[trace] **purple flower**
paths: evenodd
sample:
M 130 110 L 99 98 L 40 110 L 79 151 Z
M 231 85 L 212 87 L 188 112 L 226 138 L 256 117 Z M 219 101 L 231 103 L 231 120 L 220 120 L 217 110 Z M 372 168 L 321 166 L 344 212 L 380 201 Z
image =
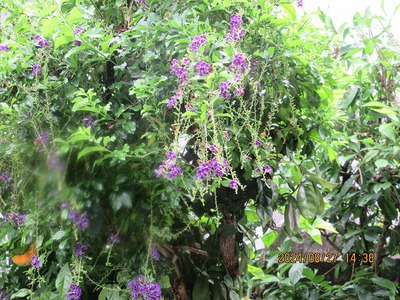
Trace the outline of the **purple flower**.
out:
M 157 248 L 153 247 L 151 249 L 151 255 L 154 260 L 158 261 L 160 258 L 160 254 Z
M 182 174 L 183 174 L 183 170 L 179 168 L 177 164 L 171 164 L 170 167 L 170 169 L 167 173 L 167 177 L 170 179 L 172 179 L 176 177 L 177 175 Z
M 297 3 L 298 8 L 299 7 L 303 7 L 303 0 L 298 0 Z
M 230 184 L 230 188 L 233 189 L 238 189 L 238 184 L 236 180 L 231 180 L 229 184 Z
M 234 94 L 241 95 L 244 93 L 242 88 L 240 85 L 234 92 Z
M 76 223 L 78 227 L 80 230 L 84 230 L 88 228 L 89 224 L 89 221 L 87 212 L 85 211 L 76 221 Z
M 79 217 L 79 212 L 73 208 L 72 208 L 70 212 L 67 217 L 70 220 L 76 221 Z
M 238 15 L 234 14 L 233 13 L 230 17 L 230 29 L 233 29 L 238 27 L 239 25 L 243 23 L 242 17 Z
M 0 45 L 0 51 L 9 51 L 9 46 L 7 45 Z
M 189 48 L 191 52 L 197 52 L 200 46 L 205 44 L 207 42 L 206 35 L 204 34 L 199 35 L 201 36 L 195 36 L 192 42 L 189 46 Z
M 61 210 L 65 210 L 68 209 L 69 206 L 68 203 L 65 202 L 61 204 L 60 207 Z
M 260 139 L 257 139 L 255 143 L 256 146 L 262 146 L 262 143 Z
M 38 269 L 40 266 L 40 261 L 34 254 L 31 259 L 33 267 L 36 269 Z
M 84 255 L 85 254 L 84 251 L 86 251 L 88 248 L 88 244 L 86 243 L 82 244 L 78 243 L 75 246 L 75 255 L 78 257 L 80 257 Z
M 169 151 L 167 154 L 167 158 L 170 160 L 175 160 L 177 157 L 174 151 Z
M 83 123 L 84 123 L 85 127 L 90 127 L 92 132 L 94 129 L 94 119 L 90 117 L 86 117 L 82 119 Z
M 175 59 L 173 59 L 171 63 L 171 65 L 170 70 L 171 68 L 170 74 L 174 75 L 174 74 L 178 76 L 179 78 L 179 84 L 180 84 L 184 83 L 187 79 L 187 73 L 184 67 L 181 67 L 177 64 L 179 64 L 179 61 Z
M 224 174 L 224 172 L 222 168 L 223 166 L 223 164 L 219 163 L 216 157 L 215 157 L 211 160 L 211 164 L 214 172 L 218 177 L 222 177 Z
M 216 154 L 218 153 L 218 150 L 216 146 L 214 145 L 209 145 L 208 147 L 210 151 Z
M 270 174 L 272 172 L 272 168 L 268 165 L 264 165 L 263 167 L 264 171 L 265 172 Z
M 237 42 L 243 38 L 244 33 L 244 29 L 241 29 L 240 31 L 239 25 L 243 24 L 242 17 L 235 14 L 232 14 L 230 18 L 230 31 L 231 32 L 227 33 L 226 38 L 227 41 L 233 40 L 233 41 Z
M 165 172 L 164 165 L 160 165 L 155 171 L 157 179 L 158 178 L 160 178 Z
M 197 175 L 200 180 L 204 179 L 209 173 L 211 171 L 212 167 L 209 161 L 202 163 L 197 171 Z
M 42 75 L 42 70 L 38 62 L 35 62 L 32 67 L 32 75 L 34 76 L 38 76 Z
M 176 96 L 172 96 L 168 102 L 167 105 L 167 106 L 170 110 L 177 102 L 178 98 Z
M 80 27 L 76 29 L 73 35 L 76 36 L 82 33 L 86 32 L 87 31 L 83 28 L 80 28 Z
M 77 284 L 73 283 L 72 283 L 69 290 L 66 293 L 68 300 L 80 300 L 82 294 L 82 290 Z
M 183 58 L 183 65 L 187 67 L 188 66 L 190 65 L 190 60 L 186 58 Z
M 40 47 L 44 48 L 48 46 L 50 46 L 50 42 L 43 38 L 39 35 L 36 35 L 35 37 L 35 41 L 37 42 Z
M 0 290 L 0 300 L 7 300 L 8 298 L 7 294 L 2 290 Z
M 7 182 L 11 179 L 9 174 L 7 172 L 3 172 L 1 176 L 0 175 L 0 180 L 2 180 L 6 182 Z
M 146 279 L 143 275 L 139 275 L 131 281 L 128 285 L 128 289 L 132 290 L 131 295 L 134 299 L 138 299 L 140 296 L 142 299 L 151 300 L 160 300 L 161 298 L 161 288 L 159 284 L 157 282 L 153 283 L 146 283 Z
M 230 84 L 230 82 L 228 81 L 224 81 L 226 82 L 221 82 L 219 86 L 220 86 L 220 96 L 226 99 L 230 98 L 232 95 L 233 94 L 229 94 L 228 91 Z
M 18 213 L 19 212 L 14 212 L 11 217 L 14 224 L 14 226 L 19 227 L 25 222 L 27 215 Z M 8 221 L 10 219 L 10 215 L 6 216 L 8 215 L 6 213 L 5 220 L 6 221 Z
M 118 234 L 110 234 L 110 236 L 108 238 L 108 242 L 113 243 L 120 243 L 121 239 L 120 241 L 120 238 Z
M 239 74 L 235 74 L 237 75 L 234 75 L 233 79 L 235 80 L 233 81 L 240 81 L 241 80 L 241 76 Z
M 146 7 L 150 7 L 149 6 L 146 2 L 145 0 L 135 0 L 135 4 L 138 5 L 142 5 Z
M 37 135 L 35 140 L 34 143 L 36 145 L 45 145 L 45 146 L 49 144 L 49 137 L 47 133 L 42 133 Z
M 227 159 L 225 158 L 223 163 L 224 169 L 225 167 L 225 172 L 228 173 L 229 173 L 229 163 Z
M 196 64 L 196 68 L 197 70 L 199 75 L 202 76 L 208 75 L 208 74 L 212 72 L 212 68 L 211 65 L 206 62 L 200 61 Z
M 74 46 L 81 46 L 82 42 L 83 41 L 78 40 L 74 40 L 74 44 L 73 42 Z
M 237 53 L 239 54 L 235 54 L 234 57 L 233 62 L 231 66 L 231 69 L 234 69 L 238 71 L 238 72 L 245 73 L 247 68 L 247 62 L 245 58 L 242 53 Z

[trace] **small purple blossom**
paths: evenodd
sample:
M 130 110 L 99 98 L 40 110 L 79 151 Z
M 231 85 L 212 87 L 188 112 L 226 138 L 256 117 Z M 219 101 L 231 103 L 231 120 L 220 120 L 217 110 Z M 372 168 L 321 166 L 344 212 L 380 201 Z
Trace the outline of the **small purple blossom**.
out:
M 172 96 L 168 102 L 167 105 L 167 106 L 170 110 L 177 102 L 178 98 L 176 96 Z
M 182 62 L 185 67 L 186 65 L 186 67 L 190 65 L 190 60 L 186 58 L 183 58 L 183 62 Z
M 170 169 L 167 173 L 167 177 L 170 179 L 173 179 L 174 178 L 180 174 L 183 174 L 183 170 L 179 168 L 177 164 L 172 164 L 170 165 Z
M 174 160 L 178 157 L 177 156 L 174 151 L 169 151 L 167 154 L 167 158 L 170 160 Z
M 161 298 L 161 288 L 159 284 L 157 282 L 153 283 L 148 283 L 146 282 L 146 278 L 142 275 L 138 275 L 138 276 L 131 281 L 130 281 L 128 285 L 128 289 L 132 290 L 131 295 L 134 299 L 138 299 L 140 296 L 142 299 L 151 300 L 160 300 Z
M 303 7 L 303 0 L 298 0 L 297 3 L 298 8 L 299 7 Z
M 272 168 L 268 165 L 264 165 L 263 167 L 264 171 L 265 172 L 270 174 L 272 172 Z
M 218 153 L 218 148 L 214 145 L 209 145 L 208 148 L 210 151 L 216 154 Z
M 200 46 L 204 45 L 207 41 L 206 36 L 205 34 L 201 34 L 200 36 L 195 36 L 192 42 L 189 46 L 190 51 L 193 52 L 197 52 Z
M 94 122 L 95 122 L 93 118 L 89 117 L 86 117 L 82 119 L 83 124 L 84 122 L 85 127 L 90 127 L 92 132 L 94 129 Z
M 211 65 L 206 62 L 200 61 L 196 64 L 196 68 L 198 72 L 199 76 L 204 76 L 210 74 L 212 72 L 212 68 Z
M 220 88 L 220 96 L 226 99 L 230 98 L 233 95 L 229 93 L 228 92 L 228 88 L 229 90 L 230 82 L 228 81 L 224 81 L 226 82 L 221 82 L 219 86 Z
M 218 177 L 222 177 L 224 174 L 224 172 L 222 168 L 223 166 L 223 164 L 219 163 L 216 157 L 215 157 L 211 160 L 211 164 L 214 172 Z
M 262 143 L 260 139 L 257 139 L 255 143 L 255 145 L 260 147 L 261 145 L 262 147 Z
M 234 57 L 232 65 L 230 66 L 230 70 L 234 69 L 235 70 L 241 73 L 245 73 L 247 68 L 247 62 L 242 52 L 237 54 L 235 54 Z
M 74 40 L 73 44 L 75 45 L 73 46 L 81 46 L 82 42 L 83 41 L 78 40 Z
M 84 244 L 77 243 L 75 246 L 75 253 L 76 257 L 80 257 L 84 255 L 86 250 L 88 249 L 88 244 L 86 243 L 82 243 Z
M 76 221 L 79 217 L 80 214 L 79 213 L 75 208 L 72 208 L 70 212 L 67 217 L 70 220 Z
M 233 189 L 238 189 L 238 184 L 236 180 L 231 180 L 229 184 L 230 184 L 230 188 Z
M 38 269 L 40 266 L 40 260 L 36 257 L 38 256 L 33 255 L 31 259 L 33 267 L 36 269 Z
M 230 28 L 231 30 L 236 28 L 243 23 L 242 17 L 240 15 L 232 14 L 230 17 Z
M 48 46 L 50 46 L 50 42 L 48 41 L 44 38 L 39 35 L 36 35 L 35 38 L 35 40 L 40 47 L 44 48 Z
M 212 168 L 211 163 L 207 161 L 200 165 L 198 170 L 197 171 L 197 175 L 200 180 L 204 179 L 208 175 Z
M 76 29 L 73 35 L 76 36 L 82 33 L 86 32 L 87 31 L 83 28 L 80 27 Z
M 10 175 L 6 172 L 3 172 L 1 176 L 0 175 L 0 180 L 2 180 L 6 182 L 7 182 L 11 179 Z
M 19 227 L 25 222 L 27 215 L 18 213 L 19 212 L 14 212 L 12 216 L 12 221 L 13 219 L 14 226 Z
M 66 293 L 68 300 L 80 300 L 82 294 L 82 290 L 77 284 L 73 283 L 72 283 L 69 290 Z
M 117 233 L 115 234 L 110 234 L 110 236 L 108 238 L 108 242 L 112 243 L 116 243 L 116 244 L 120 243 L 121 239 L 120 241 L 120 237 Z
M 165 172 L 164 165 L 160 165 L 155 171 L 157 179 L 158 178 L 160 178 Z
M 78 227 L 80 230 L 84 230 L 88 228 L 89 224 L 88 214 L 86 210 L 76 221 L 76 223 Z
M 47 133 L 42 133 L 37 135 L 35 140 L 34 143 L 36 145 L 43 145 L 47 146 L 49 143 L 49 137 Z
M 65 210 L 68 209 L 69 206 L 67 202 L 65 202 L 61 204 L 60 207 L 61 210 Z
M 138 5 L 142 5 L 147 8 L 148 7 L 150 6 L 145 2 L 147 1 L 143 0 L 135 0 L 135 4 Z
M 32 75 L 35 76 L 41 76 L 43 74 L 42 71 L 41 67 L 38 62 L 35 62 L 32 67 Z
M 235 74 L 233 78 L 234 80 L 235 81 L 240 81 L 241 79 L 241 75 L 240 74 L 236 74 L 236 76 Z
M 183 84 L 187 79 L 188 76 L 186 71 L 184 67 L 179 66 L 179 62 L 177 59 L 173 59 L 171 63 L 170 72 L 170 74 L 175 75 L 177 75 L 179 78 L 179 84 Z
M 234 92 L 234 94 L 241 95 L 243 95 L 244 91 L 243 93 L 243 89 L 240 85 Z
M 159 179 L 162 175 L 167 174 L 168 179 L 172 179 L 174 178 L 180 174 L 183 174 L 183 171 L 178 165 L 175 161 L 177 157 L 176 153 L 170 150 L 167 154 L 167 160 L 164 160 L 160 166 L 155 170 L 156 176 Z
M 153 247 L 152 247 L 150 252 L 153 259 L 157 261 L 160 259 L 160 254 L 157 248 Z
M 0 290 L 0 300 L 7 300 L 8 299 L 8 295 L 2 290 Z
M 0 51 L 9 51 L 9 46 L 7 45 L 0 45 Z
M 230 32 L 226 34 L 226 41 L 228 41 L 232 40 L 236 42 L 237 42 L 243 38 L 244 33 L 244 29 L 240 29 L 239 25 L 240 25 L 243 23 L 242 18 L 241 16 L 234 14 L 232 14 L 230 18 Z

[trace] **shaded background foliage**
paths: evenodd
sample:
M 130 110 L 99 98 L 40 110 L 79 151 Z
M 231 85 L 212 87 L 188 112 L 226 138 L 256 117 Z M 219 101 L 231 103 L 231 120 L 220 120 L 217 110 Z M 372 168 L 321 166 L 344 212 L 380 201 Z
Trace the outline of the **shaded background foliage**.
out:
M 376 35 L 369 30 L 376 17 L 356 15 L 352 27 L 333 28 L 328 16 L 319 13 L 327 28 L 319 29 L 312 26 L 308 17 L 296 15 L 295 4 L 283 1 L 148 1 L 71 1 L 26 3 L 4 0 L 0 10 L 9 14 L 1 33 L 1 45 L 7 44 L 9 51 L 0 51 L 1 137 L 1 196 L 3 220 L 1 230 L 0 288 L 16 297 L 47 299 L 64 299 L 73 282 L 81 285 L 84 299 L 126 299 L 130 296 L 129 281 L 139 273 L 159 282 L 167 299 L 238 299 L 242 297 L 281 299 L 360 297 L 371 295 L 372 299 L 395 299 L 399 276 L 394 266 L 399 263 L 388 256 L 399 253 L 398 91 L 398 43 L 385 31 Z M 353 270 L 346 283 L 338 284 L 303 264 L 286 262 L 276 265 L 279 253 L 290 252 L 292 242 L 304 242 L 303 230 L 317 243 L 322 243 L 322 235 L 336 246 L 339 254 L 372 252 L 375 258 L 372 266 L 342 261 L 335 265 L 335 279 L 348 270 Z M 234 79 L 228 68 L 237 53 L 244 53 L 247 67 L 241 78 L 243 93 L 226 99 L 220 96 L 220 82 Z M 223 176 L 199 180 L 197 173 L 202 164 L 212 159 L 211 143 L 216 145 L 230 166 Z M 171 179 L 155 177 L 155 171 L 172 150 L 184 174 Z M 34 241 L 38 249 L 39 268 L 11 265 L 10 256 L 24 253 Z M 188 70 L 191 79 L 182 85 L 170 72 L 172 59 L 193 61 Z M 238 43 L 226 41 L 232 14 L 241 15 L 245 35 Z M 254 246 L 257 227 L 263 227 L 263 243 L 269 248 L 276 240 L 280 250 L 257 250 Z M 206 77 L 196 76 L 194 65 L 198 60 L 208 61 L 214 71 Z M 195 36 L 206 34 L 208 42 L 196 54 L 188 49 Z M 170 110 L 166 107 L 178 86 L 182 95 L 181 102 Z M 13 211 L 28 215 L 23 225 L 4 217 Z M 286 219 L 283 228 L 276 228 L 272 218 L 273 211 L 280 211 Z M 84 256 L 76 256 L 76 244 L 89 244 Z M 80 228 L 84 212 L 89 216 L 89 228 Z M 36 38 L 38 34 L 51 44 L 43 48 Z M 35 62 L 41 67 L 41 75 L 32 74 Z M 151 248 L 161 252 L 161 259 L 156 261 Z M 269 172 L 258 172 L 257 168 L 265 166 Z M 184 104 L 191 104 L 194 111 L 186 110 Z M 239 185 L 236 190 L 230 183 L 235 180 Z

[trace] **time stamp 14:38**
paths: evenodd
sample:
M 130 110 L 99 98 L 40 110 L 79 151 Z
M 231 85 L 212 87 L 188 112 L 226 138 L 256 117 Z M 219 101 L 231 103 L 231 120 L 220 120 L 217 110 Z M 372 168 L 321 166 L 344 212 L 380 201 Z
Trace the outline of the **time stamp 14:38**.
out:
M 367 252 L 360 254 L 354 253 L 346 253 L 343 257 L 337 252 L 329 252 L 325 253 L 313 252 L 301 252 L 297 253 L 293 252 L 280 252 L 278 255 L 278 263 L 297 263 L 295 262 L 304 263 L 336 263 L 339 258 L 339 261 L 344 261 L 348 263 L 355 263 L 370 264 L 374 263 L 375 259 L 373 252 Z

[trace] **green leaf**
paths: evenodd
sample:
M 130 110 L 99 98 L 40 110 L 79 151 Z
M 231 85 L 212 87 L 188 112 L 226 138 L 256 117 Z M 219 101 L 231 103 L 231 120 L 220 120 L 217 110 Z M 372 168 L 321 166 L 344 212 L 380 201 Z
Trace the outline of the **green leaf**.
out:
M 291 20 L 296 20 L 296 11 L 295 7 L 291 4 L 280 4 L 280 5 L 285 12 Z
M 279 234 L 275 231 L 273 231 L 263 236 L 261 239 L 267 248 L 271 248 L 270 247 L 274 242 L 276 239 L 278 235 Z
M 296 186 L 300 184 L 303 178 L 303 177 L 298 167 L 296 166 L 292 166 L 290 170 L 292 175 L 292 178 L 294 182 L 294 186 L 295 184 Z
M 210 298 L 209 283 L 208 278 L 201 274 L 200 274 L 196 280 L 194 285 L 192 293 L 196 296 L 195 299 L 198 300 L 209 300 Z
M 310 280 L 311 280 L 315 277 L 315 273 L 314 272 L 311 268 L 305 267 L 303 270 L 303 275 L 304 275 Z
M 248 207 L 247 207 L 245 211 L 246 216 L 248 220 L 248 221 L 252 222 L 256 222 L 260 221 L 260 219 L 258 215 L 254 210 L 255 209 L 252 209 Z
M 11 299 L 17 298 L 21 298 L 25 297 L 29 295 L 31 295 L 32 291 L 29 289 L 24 288 L 22 289 L 21 289 L 17 292 L 13 294 L 12 293 Z
M 314 228 L 328 230 L 332 232 L 337 233 L 336 229 L 332 226 L 334 225 L 320 218 L 316 218 L 313 223 L 312 226 Z
M 130 134 L 134 134 L 136 130 L 136 123 L 133 121 L 129 121 L 122 125 L 122 127 L 126 132 Z
M 289 277 L 292 284 L 296 284 L 303 276 L 303 271 L 305 264 L 296 262 L 291 267 L 289 271 Z
M 264 279 L 265 277 L 264 271 L 261 268 L 250 265 L 248 265 L 248 272 L 254 276 L 255 277 L 259 279 Z
M 364 157 L 362 161 L 359 164 L 359 166 L 361 166 L 377 156 L 379 152 L 379 150 L 370 150 Z
M 126 192 L 123 192 L 119 194 L 115 193 L 112 193 L 110 196 L 111 204 L 114 211 L 118 211 L 120 209 L 124 207 L 127 208 L 131 208 L 132 206 L 132 199 L 130 195 Z
M 396 292 L 397 287 L 396 286 L 393 282 L 387 279 L 379 277 L 372 277 L 371 280 L 372 281 L 376 284 L 386 288 L 393 292 Z
M 339 106 L 340 108 L 345 109 L 353 102 L 359 90 L 359 87 L 355 86 L 354 85 L 351 89 L 342 100 Z
M 379 126 L 379 131 L 380 133 L 388 138 L 393 141 L 396 141 L 395 130 L 394 132 L 393 125 L 391 124 L 383 124 Z
M 307 178 L 308 179 L 317 184 L 319 184 L 325 188 L 329 189 L 331 190 L 337 186 L 338 186 L 338 183 L 335 183 L 327 181 L 319 177 L 313 173 L 306 170 L 302 165 L 300 168 L 304 175 L 305 174 Z
M 59 240 L 63 238 L 66 235 L 66 231 L 60 230 L 54 234 L 52 238 L 54 240 Z
M 364 39 L 365 46 L 366 44 L 365 49 L 365 53 L 370 56 L 373 54 L 375 47 L 375 41 L 372 39 L 366 39 L 365 41 Z
M 106 152 L 109 150 L 101 146 L 94 146 L 92 147 L 86 147 L 81 151 L 79 152 L 78 156 L 78 160 L 84 156 L 94 152 Z
M 55 48 L 56 49 L 61 46 L 65 44 L 69 43 L 75 40 L 75 38 L 71 35 L 63 35 L 59 37 L 55 40 L 54 46 Z
M 381 168 L 387 167 L 386 166 L 390 163 L 387 160 L 383 159 L 379 159 L 376 161 L 375 162 L 376 167 Z
M 321 201 L 323 204 L 323 200 L 321 195 L 318 190 L 318 192 L 316 192 L 312 184 L 301 184 L 298 190 L 297 195 L 297 206 L 302 216 L 311 222 L 321 210 Z
M 65 264 L 61 269 L 58 274 L 56 280 L 55 285 L 60 295 L 64 295 L 66 291 L 70 288 L 70 286 L 72 283 L 72 275 L 70 271 L 69 266 L 68 264 Z

